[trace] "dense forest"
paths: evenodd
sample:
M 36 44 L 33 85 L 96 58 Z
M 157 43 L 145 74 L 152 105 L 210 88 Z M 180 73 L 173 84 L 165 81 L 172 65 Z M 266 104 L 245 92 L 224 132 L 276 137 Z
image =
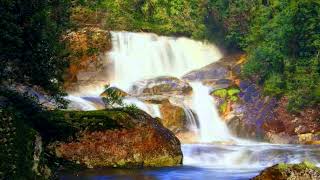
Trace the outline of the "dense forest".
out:
M 215 43 L 226 53 L 245 52 L 247 59 L 242 69 L 241 76 L 259 85 L 265 94 L 280 98 L 286 96 L 289 100 L 287 107 L 292 113 L 297 112 L 306 107 L 319 106 L 320 100 L 320 2 L 315 0 L 167 0 L 25 0 L 1 0 L 0 5 L 0 101 L 2 121 L 7 123 L 1 123 L 0 128 L 0 162 L 0 179 L 10 177 L 32 179 L 43 174 L 45 170 L 34 175 L 29 160 L 33 156 L 29 152 L 31 137 L 37 131 L 46 135 L 46 127 L 42 125 L 40 121 L 47 122 L 50 116 L 45 117 L 49 112 L 27 94 L 20 93 L 11 88 L 20 85 L 36 87 L 45 92 L 61 107 L 65 107 L 66 101 L 62 97 L 66 95 L 63 88 L 65 74 L 73 55 L 63 37 L 68 33 L 83 27 L 97 27 L 109 31 L 117 31 L 150 32 L 168 36 L 183 36 Z M 89 53 L 95 53 L 97 49 L 88 48 Z M 20 129 L 16 134 L 15 127 Z M 5 147 L 1 144 L 8 142 Z
M 18 2 L 3 1 L 2 5 L 1 52 L 1 59 L 4 64 L 1 69 L 1 81 L 12 82 L 25 82 L 35 85 L 39 85 L 47 90 L 59 91 L 62 73 L 67 61 L 67 53 L 61 40 L 62 33 L 69 29 L 86 26 L 99 26 L 107 30 L 119 30 L 153 32 L 164 35 L 179 36 L 184 36 L 212 41 L 229 51 L 245 51 L 248 57 L 248 61 L 243 70 L 243 75 L 251 78 L 264 87 L 265 93 L 277 96 L 286 96 L 290 97 L 289 109 L 298 110 L 302 107 L 319 103 L 319 51 L 320 45 L 319 2 L 310 0 L 296 1 L 243 1 L 239 0 L 229 1 L 222 0 L 202 1 L 197 0 L 187 1 L 168 1 L 164 0 L 150 1 L 128 1 L 124 0 L 118 1 L 101 0 L 97 1 L 80 1 Z

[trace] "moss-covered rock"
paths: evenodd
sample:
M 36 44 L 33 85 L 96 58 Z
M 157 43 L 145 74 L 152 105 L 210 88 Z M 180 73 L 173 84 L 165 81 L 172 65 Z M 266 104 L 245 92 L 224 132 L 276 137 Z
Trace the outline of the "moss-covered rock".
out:
M 64 119 L 72 127 L 78 130 L 75 137 L 68 140 L 52 142 L 49 146 L 50 152 L 57 157 L 79 164 L 84 165 L 89 168 L 98 167 L 125 167 L 148 166 L 156 167 L 165 166 L 174 166 L 182 163 L 182 154 L 179 140 L 174 135 L 171 131 L 163 127 L 159 121 L 153 118 L 144 112 L 137 110 L 134 112 L 123 109 L 116 109 L 114 110 L 106 110 L 82 112 L 80 111 L 62 111 L 56 112 L 56 116 Z
M 218 100 L 218 104 L 219 112 L 224 115 L 227 115 L 231 110 L 231 105 L 239 100 L 238 93 L 239 95 L 240 91 L 239 88 L 235 87 L 231 87 L 229 88 L 217 89 L 213 90 L 210 94 Z
M 320 179 L 320 168 L 316 167 L 314 164 L 307 162 L 302 162 L 304 163 L 296 164 L 287 164 L 281 163 L 263 170 L 257 177 L 253 178 L 253 180 L 304 180 L 316 180 Z
M 0 179 L 36 179 L 41 177 L 45 178 L 49 178 L 51 175 L 51 170 L 45 165 L 43 157 L 42 142 L 38 132 L 24 122 L 23 117 L 19 112 L 15 112 L 14 109 L 4 108 L 0 108 L 0 174 Z

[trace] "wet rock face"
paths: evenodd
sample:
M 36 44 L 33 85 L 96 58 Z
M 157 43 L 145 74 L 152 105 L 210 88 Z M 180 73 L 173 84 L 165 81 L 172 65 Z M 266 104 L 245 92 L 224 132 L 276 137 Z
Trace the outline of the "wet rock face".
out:
M 300 164 L 279 164 L 268 168 L 264 170 L 256 177 L 251 180 L 302 180 L 316 180 L 320 179 L 320 169 L 311 164 L 307 163 L 302 163 Z
M 219 60 L 219 61 L 206 66 L 198 70 L 195 70 L 183 76 L 183 79 L 191 81 L 198 81 L 211 80 L 228 79 L 230 75 L 230 71 L 234 69 L 235 66 L 236 68 L 236 62 L 240 59 L 242 55 L 240 54 L 236 54 L 238 55 L 227 56 Z
M 287 111 L 287 105 L 288 101 L 285 97 L 279 100 L 275 99 L 275 98 L 263 96 L 261 91 L 257 85 L 247 81 L 240 81 L 239 86 L 240 90 L 239 97 L 240 101 L 236 102 L 231 105 L 231 111 L 224 117 L 231 132 L 239 137 L 255 139 L 267 141 L 272 143 L 283 144 L 320 144 L 320 122 L 319 124 L 320 111 L 319 107 L 306 108 L 297 115 Z
M 306 108 L 300 112 L 295 114 L 288 112 L 286 108 L 288 101 L 285 97 L 278 101 L 278 106 L 274 110 L 274 118 L 271 120 L 263 123 L 263 128 L 267 135 L 265 138 L 272 142 L 277 143 L 279 139 L 287 139 L 288 143 L 311 144 L 319 144 L 320 140 L 320 122 L 319 124 L 320 111 L 319 107 Z M 285 138 L 289 136 L 291 138 Z
M 183 108 L 182 104 L 176 104 L 171 102 L 171 100 L 174 101 L 175 97 L 162 95 L 156 95 L 152 96 L 146 96 L 140 97 L 141 100 L 149 104 L 155 104 L 159 106 L 159 107 L 161 118 L 160 120 L 163 126 L 167 128 L 176 134 L 182 131 L 188 130 L 188 122 L 187 115 L 184 108 Z
M 164 102 L 160 104 L 161 120 L 162 124 L 167 128 L 171 130 L 172 132 L 176 133 L 185 129 L 186 129 L 186 115 L 183 109 L 183 108 L 173 105 L 168 101 L 164 101 Z
M 243 104 L 238 108 L 242 108 L 237 110 L 243 112 L 243 116 L 241 119 L 243 126 L 250 127 L 249 129 L 253 130 L 254 128 L 255 132 L 255 137 L 263 136 L 264 132 L 263 131 L 262 125 L 266 122 L 271 120 L 274 116 L 273 111 L 277 104 L 276 99 L 268 97 L 264 97 L 259 89 L 255 84 L 245 81 L 241 81 L 239 87 L 241 91 L 239 95 L 240 98 Z M 252 134 L 254 133 L 253 131 Z
M 179 95 L 190 94 L 192 90 L 191 86 L 186 82 L 174 77 L 164 76 L 163 77 L 159 77 L 154 79 L 150 79 L 137 82 L 135 85 L 133 85 L 131 93 L 137 95 L 154 95 L 171 94 L 175 94 Z
M 142 111 L 140 111 L 127 113 L 123 112 L 98 113 L 97 117 L 93 114 L 87 117 L 81 116 L 76 117 L 89 120 L 93 118 L 97 118 L 103 119 L 96 125 L 96 128 L 90 128 L 90 130 L 86 130 L 80 131 L 77 138 L 67 142 L 56 142 L 51 144 L 50 147 L 51 151 L 58 157 L 77 163 L 84 165 L 89 168 L 98 167 L 151 167 L 174 166 L 182 163 L 182 154 L 180 145 L 180 141 L 176 138 L 172 132 L 162 126 L 160 122 Z M 105 125 L 105 123 L 107 122 L 117 126 L 112 126 Z

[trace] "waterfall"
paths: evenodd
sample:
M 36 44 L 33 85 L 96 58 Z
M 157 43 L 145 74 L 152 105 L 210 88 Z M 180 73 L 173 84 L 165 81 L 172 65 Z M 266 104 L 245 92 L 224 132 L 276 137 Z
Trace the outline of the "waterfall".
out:
M 113 49 L 107 55 L 107 60 L 111 61 L 113 71 L 112 79 L 109 79 L 111 85 L 128 92 L 134 84 L 141 87 L 146 85 L 137 83 L 144 79 L 148 79 L 163 76 L 171 76 L 179 78 L 189 72 L 203 67 L 220 59 L 222 56 L 221 52 L 212 44 L 206 43 L 185 38 L 180 38 L 159 36 L 155 34 L 147 33 L 115 32 L 111 32 Z M 217 110 L 209 93 L 209 88 L 199 83 L 191 83 L 193 90 L 193 95 L 192 102 L 188 104 L 181 103 L 186 115 L 189 130 L 195 132 L 200 133 L 201 138 L 201 142 L 224 141 L 230 141 L 232 138 L 224 122 L 219 117 Z M 145 111 L 154 117 L 162 117 L 158 105 L 145 103 L 137 98 L 133 97 L 125 98 L 125 104 L 133 104 Z M 69 96 L 68 99 L 75 102 L 80 106 L 79 108 L 85 110 L 91 110 L 98 106 L 93 102 L 81 97 Z M 90 97 L 94 92 L 98 98 L 99 93 L 90 91 Z
M 193 89 L 193 96 L 192 105 L 198 117 L 200 126 L 200 141 L 203 142 L 224 141 L 228 141 L 233 140 L 233 138 L 229 132 L 229 131 L 225 123 L 220 118 L 212 98 L 209 94 L 209 90 L 211 89 L 205 86 L 200 82 L 193 82 L 191 83 L 190 83 Z
M 218 49 L 214 45 L 185 38 L 179 38 L 158 36 L 155 34 L 145 33 L 115 32 L 111 32 L 113 49 L 109 53 L 109 58 L 114 64 L 114 79 L 110 81 L 116 86 L 124 90 L 129 90 L 129 89 L 133 82 L 144 79 L 167 75 L 169 76 L 180 77 L 191 71 L 202 67 L 220 59 L 222 55 Z

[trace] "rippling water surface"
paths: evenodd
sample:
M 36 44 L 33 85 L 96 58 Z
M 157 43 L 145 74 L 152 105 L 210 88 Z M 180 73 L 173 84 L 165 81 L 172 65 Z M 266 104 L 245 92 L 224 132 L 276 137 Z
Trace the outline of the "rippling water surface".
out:
M 319 166 L 320 164 L 320 146 L 281 145 L 260 144 L 240 145 L 222 145 L 200 144 L 190 144 L 182 146 L 184 157 L 184 165 L 179 167 L 163 168 L 125 169 L 94 169 L 77 172 L 64 172 L 59 178 L 63 180 L 72 179 L 105 180 L 208 180 L 242 180 L 249 179 L 255 176 L 263 169 L 279 162 L 294 163 L 298 163 L 305 160 L 311 161 Z

